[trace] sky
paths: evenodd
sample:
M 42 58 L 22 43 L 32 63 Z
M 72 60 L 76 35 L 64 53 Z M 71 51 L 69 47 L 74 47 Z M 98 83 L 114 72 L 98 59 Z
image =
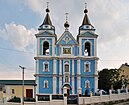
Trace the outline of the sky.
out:
M 47 2 L 49 2 L 50 16 L 52 23 L 55 27 L 58 38 L 62 35 L 65 29 L 64 27 L 65 19 L 65 13 L 69 13 L 68 20 L 70 25 L 69 30 L 75 38 L 78 34 L 78 30 L 82 23 L 84 17 L 84 13 L 85 3 L 87 3 L 88 12 L 88 16 L 92 24 L 95 28 L 98 35 L 97 48 L 97 56 L 99 57 L 98 66 L 98 71 L 107 68 L 111 69 L 115 68 L 119 68 L 123 63 L 129 63 L 129 6 L 129 0 L 0 0 L 0 79 L 22 79 L 22 71 L 19 65 L 25 67 L 25 79 L 34 79 L 35 67 L 35 63 L 34 58 L 36 55 L 36 39 L 35 35 L 38 31 L 38 28 L 42 23 L 46 14 L 45 10 Z

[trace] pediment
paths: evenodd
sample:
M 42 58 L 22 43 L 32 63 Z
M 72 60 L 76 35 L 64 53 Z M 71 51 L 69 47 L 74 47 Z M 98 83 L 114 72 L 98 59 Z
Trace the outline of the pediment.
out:
M 66 32 L 66 30 L 59 39 L 56 44 L 67 45 L 73 45 L 77 44 L 77 42 L 69 31 Z

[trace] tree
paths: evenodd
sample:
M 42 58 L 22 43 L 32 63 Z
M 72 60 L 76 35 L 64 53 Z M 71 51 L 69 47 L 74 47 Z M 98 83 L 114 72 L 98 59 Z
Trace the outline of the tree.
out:
M 106 90 L 104 91 L 109 91 L 109 89 L 116 89 L 114 90 L 119 89 L 122 87 L 122 81 L 119 70 L 115 69 L 104 69 L 98 73 L 99 77 L 97 78 L 99 79 L 98 82 L 98 88 L 101 89 Z

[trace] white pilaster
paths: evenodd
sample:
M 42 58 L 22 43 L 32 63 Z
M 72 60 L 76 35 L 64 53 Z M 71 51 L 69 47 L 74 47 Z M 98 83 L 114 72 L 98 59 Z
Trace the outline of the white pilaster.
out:
M 72 61 L 72 75 L 74 75 L 74 58 Z
M 80 75 L 77 80 L 77 84 L 78 88 L 81 88 L 81 82 L 80 78 L 81 80 Z
M 94 39 L 94 43 L 95 41 L 94 46 L 94 52 L 95 56 L 94 54 L 95 58 L 97 55 L 97 39 Z
M 37 58 L 38 56 L 40 53 L 39 54 L 40 50 L 40 40 L 38 36 L 37 39 Z
M 98 86 L 98 77 L 95 77 L 95 85 L 94 83 L 95 87 L 94 89 L 96 89 L 93 91 L 97 92 Z
M 59 94 L 62 94 L 61 90 L 62 86 L 62 60 L 60 60 L 60 62 L 59 67 L 60 65 L 59 73 L 60 77 L 59 78 Z
M 53 94 L 56 94 L 56 79 L 55 75 L 53 75 Z M 54 68 L 53 73 L 54 74 L 56 74 L 56 60 L 54 58 L 53 63 L 54 61 L 53 68 Z
M 72 77 L 72 94 L 74 94 L 74 77 Z
M 74 94 L 74 58 L 72 61 L 72 94 Z
M 79 39 L 79 56 L 83 55 L 82 54 L 82 41 L 80 37 Z
M 56 59 L 54 59 L 54 63 L 53 66 L 54 66 L 53 69 L 54 67 L 53 74 L 56 74 Z
M 56 77 L 53 77 L 53 94 L 56 94 Z
M 62 75 L 62 60 L 60 60 L 60 69 L 59 74 Z
M 81 84 L 80 81 L 81 81 L 80 78 L 80 60 L 81 59 L 77 60 L 77 66 L 78 64 L 77 73 L 78 74 L 77 81 L 78 87 L 81 88 L 80 85 Z
M 61 90 L 62 88 L 62 77 L 59 77 L 59 94 L 62 94 Z
M 54 54 L 55 52 L 55 48 L 54 50 L 55 46 L 55 40 L 56 39 L 52 38 L 52 56 L 56 55 Z
M 78 64 L 77 68 L 78 66 L 77 70 L 77 74 L 80 74 L 80 60 L 81 59 L 77 60 L 77 66 Z

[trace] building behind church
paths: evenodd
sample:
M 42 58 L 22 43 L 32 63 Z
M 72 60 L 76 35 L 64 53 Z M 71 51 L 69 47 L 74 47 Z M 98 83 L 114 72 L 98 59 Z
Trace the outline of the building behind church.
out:
M 96 92 L 98 88 L 97 62 L 99 58 L 97 56 L 97 39 L 98 35 L 96 34 L 95 33 L 95 29 L 93 25 L 91 23 L 88 17 L 88 12 L 87 8 L 85 8 L 84 13 L 84 17 L 81 26 L 79 27 L 79 31 L 75 39 L 73 36 L 70 32 L 69 29 L 70 24 L 69 26 L 68 18 L 66 18 L 66 20 L 64 24 L 65 29 L 62 35 L 58 38 L 56 34 L 55 26 L 52 23 L 50 16 L 50 11 L 48 7 L 47 6 L 46 12 L 46 16 L 42 24 L 39 26 L 37 35 L 36 33 L 35 35 L 37 40 L 37 54 L 35 58 L 36 66 L 36 75 L 35 75 L 37 87 L 36 88 L 36 95 L 39 96 L 49 94 L 64 94 L 64 87 L 67 88 L 67 94 L 78 94 L 78 90 L 81 90 L 82 94 L 88 93 L 89 95 L 90 91 L 95 92 Z

